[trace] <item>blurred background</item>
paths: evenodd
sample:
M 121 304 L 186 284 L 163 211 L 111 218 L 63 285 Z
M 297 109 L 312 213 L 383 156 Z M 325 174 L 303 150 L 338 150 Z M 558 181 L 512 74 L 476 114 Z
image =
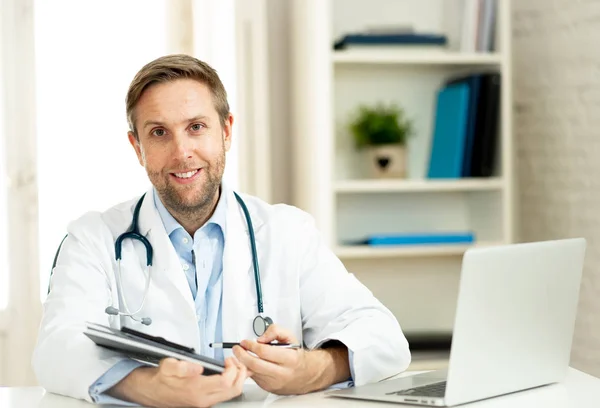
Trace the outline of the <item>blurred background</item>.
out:
M 274 203 L 291 203 L 311 213 L 334 251 L 346 265 L 397 316 L 415 352 L 411 370 L 444 367 L 452 333 L 462 255 L 469 247 L 583 236 L 588 242 L 571 365 L 600 377 L 600 135 L 600 54 L 595 51 L 600 35 L 600 2 L 520 0 L 95 0 L 1 0 L 0 15 L 0 385 L 35 385 L 30 363 L 54 255 L 70 221 L 91 210 L 102 210 L 140 194 L 150 184 L 126 138 L 125 96 L 130 80 L 144 64 L 164 54 L 187 53 L 215 66 L 226 87 L 235 121 L 233 150 L 227 156 L 226 179 L 235 188 Z

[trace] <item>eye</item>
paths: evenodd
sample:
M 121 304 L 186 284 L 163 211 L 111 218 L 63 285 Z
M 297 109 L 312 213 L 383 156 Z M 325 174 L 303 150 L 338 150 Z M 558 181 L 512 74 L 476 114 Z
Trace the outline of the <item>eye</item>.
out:
M 194 124 L 190 127 L 192 131 L 196 132 L 201 130 L 203 126 L 203 125 L 199 123 L 195 123 L 197 124 Z
M 165 134 L 166 133 L 164 129 L 158 128 L 159 129 L 155 129 L 152 131 L 152 135 L 160 137 L 164 136 Z

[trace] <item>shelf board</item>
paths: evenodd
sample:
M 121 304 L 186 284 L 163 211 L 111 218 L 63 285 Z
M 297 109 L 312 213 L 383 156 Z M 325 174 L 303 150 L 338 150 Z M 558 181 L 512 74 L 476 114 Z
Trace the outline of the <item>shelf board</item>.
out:
M 472 245 L 457 244 L 423 245 L 401 246 L 369 246 L 365 245 L 347 246 L 339 246 L 335 248 L 335 254 L 341 259 L 364 259 L 387 258 L 419 257 L 438 256 L 462 256 L 467 249 L 475 247 L 487 247 L 503 244 L 500 242 L 483 242 Z
M 332 59 L 335 64 L 406 64 L 429 65 L 466 65 L 489 66 L 497 66 L 502 62 L 502 58 L 501 54 L 495 53 L 465 53 L 444 51 L 430 50 L 422 51 L 410 50 L 378 49 L 375 48 L 371 49 L 358 49 L 336 51 L 332 52 Z
M 361 193 L 378 192 L 383 193 L 388 192 L 392 193 L 397 192 L 444 192 L 473 191 L 500 190 L 503 186 L 503 182 L 502 178 L 465 178 L 459 179 L 432 180 L 430 179 L 420 180 L 386 179 L 349 180 L 337 181 L 334 185 L 336 193 Z

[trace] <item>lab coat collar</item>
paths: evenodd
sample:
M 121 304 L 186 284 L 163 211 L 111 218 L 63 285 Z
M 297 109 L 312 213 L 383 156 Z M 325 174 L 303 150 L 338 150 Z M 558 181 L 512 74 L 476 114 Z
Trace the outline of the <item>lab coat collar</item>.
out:
M 170 236 L 176 229 L 184 229 L 181 225 L 165 207 L 156 190 L 156 188 L 152 188 L 152 198 L 165 228 L 167 235 Z M 213 213 L 205 225 L 212 223 L 220 227 L 223 234 L 225 234 L 226 228 L 226 217 L 227 195 L 221 185 L 220 188 L 219 200 Z
M 223 192 L 227 196 L 225 241 L 223 264 L 223 298 L 222 305 L 223 327 L 223 338 L 230 339 L 241 339 L 247 337 L 252 320 L 256 313 L 256 308 L 247 308 L 251 304 L 256 304 L 256 293 L 248 226 L 243 211 L 231 189 L 224 187 Z M 147 237 L 154 248 L 154 267 L 158 273 L 165 273 L 188 304 L 190 319 L 195 317 L 195 305 L 184 273 L 179 273 L 181 266 L 176 252 L 169 239 L 157 209 L 152 199 L 152 187 L 147 193 L 141 207 L 139 221 L 139 229 L 141 234 Z M 254 206 L 246 200 L 248 209 L 251 217 L 255 234 L 263 227 L 264 221 Z M 259 257 L 259 265 L 263 247 L 257 234 L 257 253 Z M 225 358 L 231 355 L 230 350 L 225 350 Z
M 145 236 L 152 230 L 156 228 L 163 229 L 168 236 L 179 224 L 165 208 L 166 213 L 171 217 L 172 222 L 168 221 L 168 217 L 164 218 L 164 223 L 158 208 L 162 205 L 157 195 L 156 206 L 154 200 L 154 187 L 151 187 L 146 193 L 141 207 L 138 225 L 139 229 L 141 235 Z M 222 229 L 224 235 L 227 235 L 228 228 L 227 227 L 228 219 L 232 214 L 230 210 L 232 206 L 240 209 L 232 190 L 228 187 L 226 183 L 222 182 L 221 187 L 221 196 L 211 220 L 219 225 Z M 249 208 L 254 226 L 255 230 L 262 224 L 262 220 L 257 219 Z

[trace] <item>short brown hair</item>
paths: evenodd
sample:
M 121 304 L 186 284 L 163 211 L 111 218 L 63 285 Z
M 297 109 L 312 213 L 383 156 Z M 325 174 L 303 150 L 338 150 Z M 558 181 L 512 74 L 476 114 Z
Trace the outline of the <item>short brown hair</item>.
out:
M 126 98 L 126 108 L 127 120 L 131 131 L 138 137 L 135 125 L 135 108 L 141 97 L 144 91 L 154 84 L 170 82 L 179 79 L 191 79 L 196 80 L 208 86 L 213 96 L 216 110 L 219 116 L 222 126 L 225 126 L 230 110 L 225 89 L 216 71 L 206 63 L 188 55 L 182 54 L 175 54 L 161 57 L 154 60 L 145 65 L 136 75 L 132 81 L 129 87 Z

